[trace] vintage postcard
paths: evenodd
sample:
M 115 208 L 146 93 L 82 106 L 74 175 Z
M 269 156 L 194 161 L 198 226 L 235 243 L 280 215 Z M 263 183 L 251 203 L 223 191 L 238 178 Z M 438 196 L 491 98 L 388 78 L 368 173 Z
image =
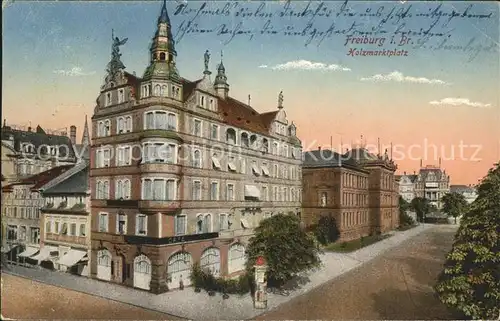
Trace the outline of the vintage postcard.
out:
M 2 64 L 1 315 L 3 319 L 222 320 L 358 319 L 381 320 L 422 319 L 500 319 L 500 68 L 500 5 L 494 1 L 116 1 L 36 1 L 2 0 Z

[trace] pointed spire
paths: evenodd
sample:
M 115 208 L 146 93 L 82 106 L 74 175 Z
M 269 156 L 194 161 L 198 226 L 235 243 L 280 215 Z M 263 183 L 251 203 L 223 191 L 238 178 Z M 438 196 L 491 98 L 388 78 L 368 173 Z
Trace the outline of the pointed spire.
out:
M 214 87 L 218 95 L 224 99 L 227 98 L 229 90 L 229 85 L 227 82 L 227 77 L 225 72 L 225 68 L 223 64 L 223 53 L 221 50 L 221 61 L 217 69 L 217 75 L 214 82 Z
M 90 140 L 89 129 L 88 124 L 87 115 L 85 115 L 85 121 L 84 128 L 82 136 L 82 145 L 86 145 L 86 146 L 90 145 Z
M 164 0 L 162 6 L 160 15 L 158 19 L 158 24 L 162 23 L 166 23 L 169 27 L 171 25 L 170 22 L 170 18 L 169 18 L 166 6 L 166 0 Z

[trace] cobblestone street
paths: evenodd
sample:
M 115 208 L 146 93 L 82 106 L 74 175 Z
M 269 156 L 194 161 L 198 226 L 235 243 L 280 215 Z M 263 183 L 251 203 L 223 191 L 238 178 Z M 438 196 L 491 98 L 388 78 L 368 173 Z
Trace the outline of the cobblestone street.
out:
M 375 320 L 388 319 L 392 320 L 403 319 L 421 320 L 454 319 L 443 305 L 435 298 L 432 287 L 441 269 L 446 255 L 452 245 L 456 227 L 443 225 L 416 236 L 400 246 L 386 252 L 382 255 L 352 271 L 280 306 L 274 310 L 258 317 L 259 320 L 272 320 L 295 319 L 309 320 L 324 319 L 362 319 Z

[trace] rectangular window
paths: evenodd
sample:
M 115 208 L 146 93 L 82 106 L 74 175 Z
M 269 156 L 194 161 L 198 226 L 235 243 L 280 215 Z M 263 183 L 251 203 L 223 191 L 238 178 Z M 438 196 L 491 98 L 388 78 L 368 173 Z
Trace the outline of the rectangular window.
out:
M 262 201 L 268 201 L 268 187 L 266 186 L 262 186 Z
M 175 216 L 175 235 L 185 235 L 186 233 L 186 216 L 184 215 L 177 215 L 179 216 Z
M 195 119 L 193 121 L 193 135 L 196 136 L 201 137 L 202 135 L 202 124 L 201 120 Z
M 192 194 L 192 199 L 195 200 L 201 200 L 202 190 L 201 181 L 193 181 Z
M 228 218 L 227 214 L 219 214 L 219 230 L 222 231 L 227 230 L 229 228 L 228 223 Z
M 126 214 L 118 214 L 117 219 L 117 234 L 126 234 L 127 230 L 127 218 Z
M 80 227 L 79 236 L 83 237 L 86 236 L 86 225 L 84 224 L 80 224 Z
M 54 224 L 54 233 L 59 234 L 59 223 L 57 220 Z
M 122 103 L 126 100 L 125 99 L 124 89 L 119 89 L 118 92 L 118 103 Z
M 108 232 L 108 214 L 106 213 L 99 213 L 99 222 L 98 231 L 101 232 Z
M 234 190 L 234 184 L 227 184 L 227 187 L 226 200 L 230 201 L 235 199 Z
M 211 190 L 210 192 L 211 198 L 209 199 L 214 200 L 218 200 L 219 198 L 219 183 L 217 182 L 212 182 L 211 185 Z
M 30 230 L 30 243 L 37 244 L 40 242 L 40 230 L 39 228 L 31 227 Z
M 168 115 L 168 129 L 171 130 L 177 130 L 177 121 L 176 114 L 170 113 Z
M 147 216 L 143 214 L 139 214 L 137 215 L 136 228 L 136 234 L 139 235 L 147 235 Z
M 76 236 L 76 223 L 71 223 L 70 228 L 70 234 L 68 235 Z
M 218 140 L 219 138 L 219 126 L 214 124 L 212 124 L 211 127 L 211 139 L 214 140 Z

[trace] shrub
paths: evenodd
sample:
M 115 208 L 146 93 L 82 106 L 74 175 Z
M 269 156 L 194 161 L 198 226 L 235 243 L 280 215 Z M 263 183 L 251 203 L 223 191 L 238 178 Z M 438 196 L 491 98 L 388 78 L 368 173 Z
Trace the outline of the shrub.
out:
M 321 216 L 316 226 L 315 233 L 318 242 L 324 245 L 335 242 L 339 238 L 340 234 L 336 222 L 335 218 L 332 216 Z
M 413 218 L 405 212 L 404 211 L 400 211 L 399 216 L 400 222 L 400 226 L 411 226 L 415 225 L 415 222 Z
M 205 271 L 201 269 L 198 263 L 195 263 L 192 267 L 191 275 L 191 279 L 193 286 L 197 289 L 202 289 L 208 292 L 217 292 L 229 294 L 238 294 L 242 295 L 250 292 L 252 287 L 253 280 L 248 273 L 241 275 L 236 279 L 228 279 L 216 277 L 211 273 L 209 271 Z

